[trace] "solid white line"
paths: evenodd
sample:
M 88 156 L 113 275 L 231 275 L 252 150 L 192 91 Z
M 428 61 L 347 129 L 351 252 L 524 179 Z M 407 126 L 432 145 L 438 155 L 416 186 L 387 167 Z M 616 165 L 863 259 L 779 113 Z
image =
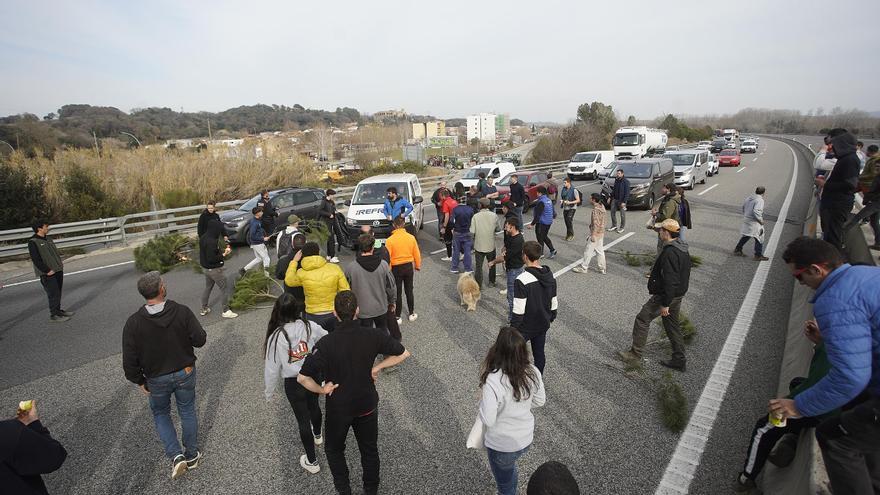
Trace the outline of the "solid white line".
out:
M 430 252 L 431 255 L 436 254 L 443 252 L 445 252 L 445 246 L 444 248 Z
M 798 165 L 797 158 L 792 148 L 788 144 L 793 161 L 791 182 L 768 243 L 766 252 L 771 261 L 759 263 L 750 285 L 719 356 L 703 389 L 689 421 L 666 468 L 655 494 L 689 493 L 689 487 L 700 464 L 701 457 L 707 443 L 728 387 L 741 351 L 749 332 L 755 311 L 761 299 L 778 243 L 781 236 L 795 189 Z M 699 417 L 703 426 L 697 425 L 695 416 Z
M 67 277 L 73 275 L 106 269 L 125 265 L 134 263 L 134 260 L 131 260 L 114 264 L 96 267 L 88 269 L 81 270 L 68 273 L 64 272 L 64 276 Z M 32 283 L 39 282 L 39 279 L 34 279 L 0 286 L 1 288 L 6 288 Z
M 715 184 L 711 186 L 704 190 L 699 193 L 698 192 L 698 196 L 705 194 L 710 191 L 716 187 L 718 187 L 719 184 Z
M 736 173 L 739 173 L 745 170 L 746 168 L 747 170 L 747 166 L 744 166 L 740 168 Z
M 429 220 L 422 223 L 424 224 L 428 224 L 438 222 L 438 219 L 432 219 L 434 220 Z
M 581 257 L 576 261 L 561 269 L 554 273 L 554 277 L 557 278 L 561 275 L 566 273 L 583 262 L 583 258 Z M 634 235 L 634 232 L 630 232 L 625 234 L 617 239 L 603 246 L 606 250 L 628 238 Z

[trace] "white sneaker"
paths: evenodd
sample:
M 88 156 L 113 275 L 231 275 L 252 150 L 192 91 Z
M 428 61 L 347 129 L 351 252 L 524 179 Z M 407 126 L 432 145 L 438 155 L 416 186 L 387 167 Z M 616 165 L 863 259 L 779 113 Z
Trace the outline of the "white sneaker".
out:
M 506 295 L 508 292 L 508 290 L 506 289 L 501 289 L 500 291 L 499 289 L 499 294 L 502 295 Z
M 172 461 L 172 468 L 171 479 L 173 480 L 178 478 L 186 472 L 187 468 L 187 464 L 184 455 L 178 454 Z
M 605 230 L 610 232 L 612 231 L 616 231 L 617 229 L 617 227 L 615 226 L 613 226 L 608 228 Z
M 316 474 L 320 471 L 320 467 L 317 460 L 313 463 L 308 463 L 307 455 L 303 454 L 300 458 L 300 465 L 307 471 L 312 474 Z
M 402 320 L 403 321 L 401 317 L 399 317 L 395 320 L 397 320 L 398 325 L 402 324 Z
M 586 269 L 581 266 L 577 266 L 573 268 L 572 271 L 576 273 L 587 273 L 588 271 L 588 269 Z
M 415 313 L 411 314 L 410 314 L 408 318 L 411 322 L 416 320 L 418 317 L 419 316 Z
M 210 314 L 211 309 L 210 307 L 205 307 L 200 310 L 200 315 L 202 316 L 206 316 L 209 312 Z
M 441 258 L 441 261 L 451 261 L 452 258 L 449 256 L 445 256 Z
M 263 272 L 265 277 L 268 278 L 272 278 L 267 270 L 264 270 Z
M 340 261 L 337 256 L 336 258 L 334 255 L 334 257 L 328 258 L 328 261 L 332 263 L 339 263 Z
M 222 318 L 229 318 L 229 319 L 233 318 L 237 318 L 239 316 L 236 312 L 235 314 L 231 309 L 224 311 L 221 315 Z
M 618 233 L 624 233 L 625 229 L 623 228 L 618 228 L 616 229 Z
M 314 431 L 313 433 L 314 441 L 315 445 L 322 445 L 323 443 L 323 436 L 319 434 L 318 435 L 314 435 Z

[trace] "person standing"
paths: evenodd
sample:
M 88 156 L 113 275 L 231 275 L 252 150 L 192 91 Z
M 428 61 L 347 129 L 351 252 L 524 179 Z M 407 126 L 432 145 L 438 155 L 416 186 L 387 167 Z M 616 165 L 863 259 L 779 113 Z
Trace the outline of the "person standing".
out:
M 817 417 L 841 407 L 841 414 L 825 420 L 816 429 L 816 434 L 834 494 L 876 494 L 880 483 L 880 344 L 880 300 L 877 289 L 880 285 L 880 268 L 867 266 L 852 266 L 844 262 L 839 249 L 825 241 L 801 236 L 787 246 L 782 256 L 794 278 L 816 292 L 811 300 L 815 321 L 805 324 L 821 334 L 831 365 L 827 375 L 792 399 L 782 398 L 771 400 L 768 407 L 770 413 L 785 418 Z
M 326 189 L 324 197 L 321 202 L 319 209 L 318 217 L 322 221 L 328 232 L 328 236 L 326 246 L 326 260 L 332 263 L 339 263 L 339 259 L 336 256 L 336 236 L 335 232 L 336 214 L 336 205 L 334 199 L 336 192 L 332 189 Z
M 453 241 L 452 248 L 451 273 L 459 273 L 458 267 L 460 259 L 463 255 L 464 269 L 465 272 L 473 272 L 471 252 L 473 245 L 473 241 L 470 230 L 471 222 L 474 215 L 474 210 L 471 205 L 463 204 L 459 204 L 452 210 L 453 222 Z
M 256 206 L 263 209 L 263 215 L 261 219 L 261 223 L 264 231 L 267 236 L 271 236 L 274 232 L 276 219 L 278 216 L 277 208 L 272 203 L 269 190 L 265 189 L 261 191 L 261 197 L 258 201 Z
M 436 216 L 438 220 L 438 232 L 442 241 L 443 233 L 441 232 L 443 224 L 443 204 L 444 194 L 449 192 L 446 181 L 441 181 L 438 188 L 433 193 L 431 197 L 431 203 L 435 206 Z
M 530 362 L 526 342 L 515 327 L 501 327 L 495 342 L 488 352 L 482 364 L 480 378 L 481 399 L 479 409 L 479 417 L 485 428 L 484 437 L 490 468 L 496 481 L 497 491 L 500 495 L 516 495 L 518 482 L 517 460 L 528 451 L 534 436 L 534 417 L 530 409 L 545 405 L 546 397 L 541 371 Z
M 873 244 L 868 246 L 872 250 L 880 250 L 880 172 L 880 164 L 877 145 L 870 145 L 868 148 L 868 161 L 864 171 L 860 178 L 860 188 L 862 191 L 864 207 L 859 211 L 857 215 L 850 219 L 844 226 L 845 231 L 856 225 L 860 225 L 860 222 L 867 219 L 872 230 L 874 240 Z
M 830 141 L 829 145 L 837 159 L 832 170 L 823 177 L 814 178 L 815 183 L 821 190 L 819 198 L 819 216 L 824 239 L 839 249 L 843 248 L 844 238 L 843 226 L 847 220 L 854 204 L 854 196 L 858 183 L 860 162 L 856 152 L 856 141 L 853 135 L 844 129 L 836 128 L 829 132 Z
M 345 453 L 345 444 L 349 429 L 353 429 L 361 456 L 364 494 L 371 495 L 377 494 L 380 478 L 380 463 L 378 449 L 378 411 L 379 397 L 374 384 L 383 369 L 399 365 L 411 355 L 401 343 L 380 330 L 361 327 L 357 319 L 359 302 L 352 291 L 343 291 L 335 296 L 334 312 L 339 322 L 337 329 L 317 342 L 313 351 L 306 359 L 296 379 L 306 390 L 326 396 L 325 449 L 335 488 L 339 494 L 352 494 Z M 376 365 L 375 360 L 379 354 L 388 356 Z
M 279 261 L 285 257 L 292 257 L 294 253 L 294 243 L 293 239 L 298 236 L 305 237 L 305 235 L 299 229 L 299 224 L 301 220 L 299 216 L 295 214 L 288 215 L 288 223 L 284 230 L 280 232 L 276 239 L 276 255 Z
M 509 191 L 509 201 L 513 203 L 514 209 L 516 211 L 519 222 L 519 230 L 522 230 L 524 225 L 523 212 L 524 206 L 528 200 L 528 198 L 523 185 L 519 183 L 518 175 L 515 174 L 511 176 Z
M 48 429 L 40 422 L 35 401 L 32 401 L 30 410 L 19 411 L 16 418 L 0 421 L 0 487 L 4 493 L 23 495 L 49 495 L 41 476 L 43 474 L 48 474 L 59 469 L 67 458 L 67 452 L 60 442 L 51 437 Z
M 215 220 L 220 221 L 219 215 L 216 211 L 216 202 L 213 200 L 209 200 L 206 205 L 206 209 L 200 214 L 197 225 L 197 236 L 200 237 L 205 233 L 207 226 L 209 220 Z
M 536 241 L 526 241 L 523 248 L 523 259 L 526 269 L 515 279 L 512 317 L 511 326 L 517 329 L 526 341 L 530 343 L 535 365 L 543 375 L 545 364 L 545 354 L 544 350 L 547 333 L 551 323 L 556 319 L 558 306 L 556 280 L 552 272 L 548 267 L 540 265 L 541 247 Z
M 442 199 L 442 216 L 440 220 L 440 232 L 446 248 L 446 256 L 440 259 L 442 261 L 452 261 L 453 228 L 454 224 L 453 211 L 458 205 L 458 202 L 453 198 L 448 190 L 441 193 Z
M 314 474 L 320 471 L 315 450 L 316 445 L 323 444 L 322 427 L 322 416 L 317 394 L 306 389 L 298 383 L 297 378 L 304 361 L 312 351 L 319 340 L 329 333 L 315 322 L 311 322 L 305 317 L 303 302 L 296 299 L 293 295 L 285 293 L 276 300 L 268 325 L 263 347 L 264 355 L 264 369 L 265 397 L 267 402 L 272 401 L 280 376 L 283 380 L 284 391 L 296 418 L 301 441 L 306 453 L 300 457 L 300 466 L 308 472 Z
M 543 246 L 546 245 L 549 250 L 548 259 L 552 259 L 556 256 L 557 252 L 554 248 L 552 242 L 549 237 L 549 232 L 553 222 L 554 212 L 553 205 L 549 197 L 546 188 L 542 185 L 536 188 L 539 196 L 534 209 L 534 216 L 532 221 L 528 228 L 535 228 L 536 239 L 542 250 L 541 257 L 543 257 Z
M 409 321 L 414 321 L 419 317 L 415 311 L 413 286 L 414 272 L 421 269 L 421 255 L 416 237 L 405 230 L 405 222 L 401 217 L 394 221 L 394 229 L 386 242 L 386 247 L 390 260 L 391 268 L 396 287 L 396 297 L 395 312 L 398 325 L 402 322 L 401 318 L 403 306 L 402 294 L 405 289 Z
M 581 200 L 580 192 L 572 186 L 571 178 L 565 177 L 564 184 L 560 196 L 560 204 L 563 212 L 563 216 L 566 227 L 566 241 L 574 240 L 573 219 Z
M 201 455 L 198 449 L 198 419 L 196 411 L 196 373 L 194 348 L 201 347 L 206 343 L 206 333 L 191 310 L 187 307 L 167 298 L 166 286 L 159 272 L 154 270 L 143 275 L 137 283 L 138 291 L 147 303 L 127 319 L 123 331 L 122 365 L 126 378 L 138 386 L 148 399 L 158 434 L 164 446 L 165 454 L 172 462 L 172 479 L 176 479 L 187 471 L 198 466 Z M 174 395 L 181 424 L 184 449 L 182 451 L 170 413 L 171 399 Z
M 630 184 L 625 175 L 623 170 L 619 169 L 615 173 L 615 178 L 611 193 L 611 208 L 610 213 L 612 225 L 607 231 L 612 231 L 616 230 L 619 234 L 625 231 L 627 200 L 628 202 L 630 191 Z M 620 225 L 618 228 L 616 218 L 619 211 L 620 219 Z
M 320 255 L 320 248 L 316 242 L 307 242 L 299 252 L 295 254 L 285 276 L 285 285 L 291 287 L 302 287 L 305 298 L 306 316 L 312 321 L 316 322 L 329 332 L 334 331 L 336 320 L 333 314 L 333 302 L 336 295 L 342 291 L 350 290 L 349 284 L 342 269 L 338 265 L 330 263 Z
M 220 220 L 211 218 L 207 221 L 204 234 L 199 237 L 199 259 L 205 279 L 205 288 L 202 294 L 200 315 L 205 317 L 211 310 L 209 303 L 210 295 L 215 285 L 220 289 L 223 299 L 223 311 L 221 315 L 224 318 L 235 318 L 239 316 L 231 310 L 229 304 L 233 294 L 233 286 L 227 279 L 224 269 L 224 258 L 230 254 L 233 249 L 227 243 L 222 252 L 220 248 L 220 237 L 223 231 L 223 225 Z
M 480 211 L 471 219 L 470 232 L 473 237 L 473 243 L 476 261 L 474 279 L 482 290 L 483 274 L 483 265 L 485 259 L 489 264 L 488 285 L 493 289 L 496 285 L 496 267 L 490 262 L 496 258 L 495 237 L 496 219 L 497 215 L 490 209 L 491 200 L 485 197 L 480 199 Z
M 651 322 L 659 316 L 662 316 L 663 327 L 672 347 L 672 359 L 659 361 L 663 366 L 683 372 L 686 368 L 684 341 L 681 331 L 679 317 L 682 300 L 688 289 L 691 263 L 687 244 L 678 237 L 679 223 L 673 219 L 665 219 L 659 227 L 659 235 L 663 243 L 663 248 L 652 266 L 647 286 L 651 296 L 636 317 L 632 334 L 632 344 L 629 350 L 618 352 L 618 356 L 625 362 L 641 362 Z
M 386 199 L 384 203 L 383 210 L 387 220 L 392 221 L 397 218 L 405 218 L 411 214 L 414 208 L 412 204 L 405 198 L 399 195 L 396 187 L 389 187 L 386 191 Z
M 267 278 L 269 277 L 268 268 L 271 263 L 267 248 L 265 244 L 270 238 L 264 230 L 262 219 L 264 212 L 262 207 L 257 206 L 252 209 L 253 218 L 250 223 L 247 235 L 248 242 L 256 257 L 239 270 L 239 275 L 244 276 L 246 272 L 262 263 L 264 269 L 264 273 Z
M 506 287 L 498 292 L 507 296 L 508 306 L 508 323 L 511 323 L 513 319 L 514 286 L 516 278 L 524 271 L 524 263 L 523 249 L 525 241 L 523 236 L 519 228 L 520 224 L 517 217 L 505 219 L 504 234 L 504 245 L 501 254 L 490 263 L 490 267 L 503 262 L 505 267 L 506 279 Z
M 663 195 L 660 203 L 652 212 L 654 225 L 652 228 L 658 233 L 657 250 L 658 257 L 665 244 L 661 238 L 659 224 L 668 219 L 675 220 L 680 226 L 680 210 L 681 198 L 677 191 L 677 187 L 672 183 L 667 183 L 662 186 L 661 191 Z
M 686 232 L 692 228 L 691 213 L 690 205 L 685 196 L 685 191 L 684 187 L 676 186 L 680 199 L 679 210 L 680 236 L 681 240 L 686 242 Z
M 572 271 L 579 273 L 587 273 L 591 261 L 594 255 L 598 256 L 597 262 L 599 273 L 606 274 L 606 261 L 604 252 L 605 210 L 602 200 L 601 195 L 597 193 L 592 193 L 590 199 L 593 209 L 591 214 L 590 233 L 583 257 L 582 265 L 574 267 Z
M 355 294 L 360 302 L 360 311 L 359 318 L 361 326 L 378 328 L 387 331 L 387 314 L 389 310 L 389 306 L 393 306 L 396 292 L 396 284 L 389 265 L 374 249 L 375 239 L 372 234 L 361 234 L 358 238 L 358 256 L 346 266 L 344 273 L 351 289 Z
M 50 315 L 50 321 L 62 322 L 67 321 L 76 313 L 61 309 L 61 302 L 63 282 L 63 263 L 59 252 L 52 239 L 48 237 L 49 223 L 43 220 L 37 220 L 31 225 L 34 235 L 28 239 L 28 250 L 35 273 L 48 296 Z
M 742 207 L 743 221 L 740 232 L 741 236 L 734 250 L 733 254 L 737 256 L 745 256 L 742 250 L 745 245 L 750 239 L 754 239 L 754 261 L 766 261 L 770 258 L 763 256 L 764 222 L 763 216 L 765 188 L 762 185 L 756 188 L 755 193 L 746 198 Z

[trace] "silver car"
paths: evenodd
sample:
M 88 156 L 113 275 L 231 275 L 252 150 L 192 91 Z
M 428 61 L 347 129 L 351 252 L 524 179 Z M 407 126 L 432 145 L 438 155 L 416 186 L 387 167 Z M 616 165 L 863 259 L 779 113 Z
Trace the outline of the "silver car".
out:
M 673 162 L 675 172 L 674 184 L 683 186 L 687 189 L 692 190 L 697 182 L 705 184 L 708 176 L 709 160 L 709 154 L 708 150 L 682 150 L 664 153 L 664 158 L 670 158 Z

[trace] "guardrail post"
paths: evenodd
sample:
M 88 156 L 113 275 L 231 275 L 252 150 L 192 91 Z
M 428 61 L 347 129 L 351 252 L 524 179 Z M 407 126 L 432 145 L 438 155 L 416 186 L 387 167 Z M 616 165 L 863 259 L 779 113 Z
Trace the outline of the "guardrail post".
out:
M 117 218 L 117 225 L 120 232 L 120 239 L 123 246 L 127 246 L 127 241 L 125 229 L 125 224 L 127 220 L 126 216 L 121 217 Z

